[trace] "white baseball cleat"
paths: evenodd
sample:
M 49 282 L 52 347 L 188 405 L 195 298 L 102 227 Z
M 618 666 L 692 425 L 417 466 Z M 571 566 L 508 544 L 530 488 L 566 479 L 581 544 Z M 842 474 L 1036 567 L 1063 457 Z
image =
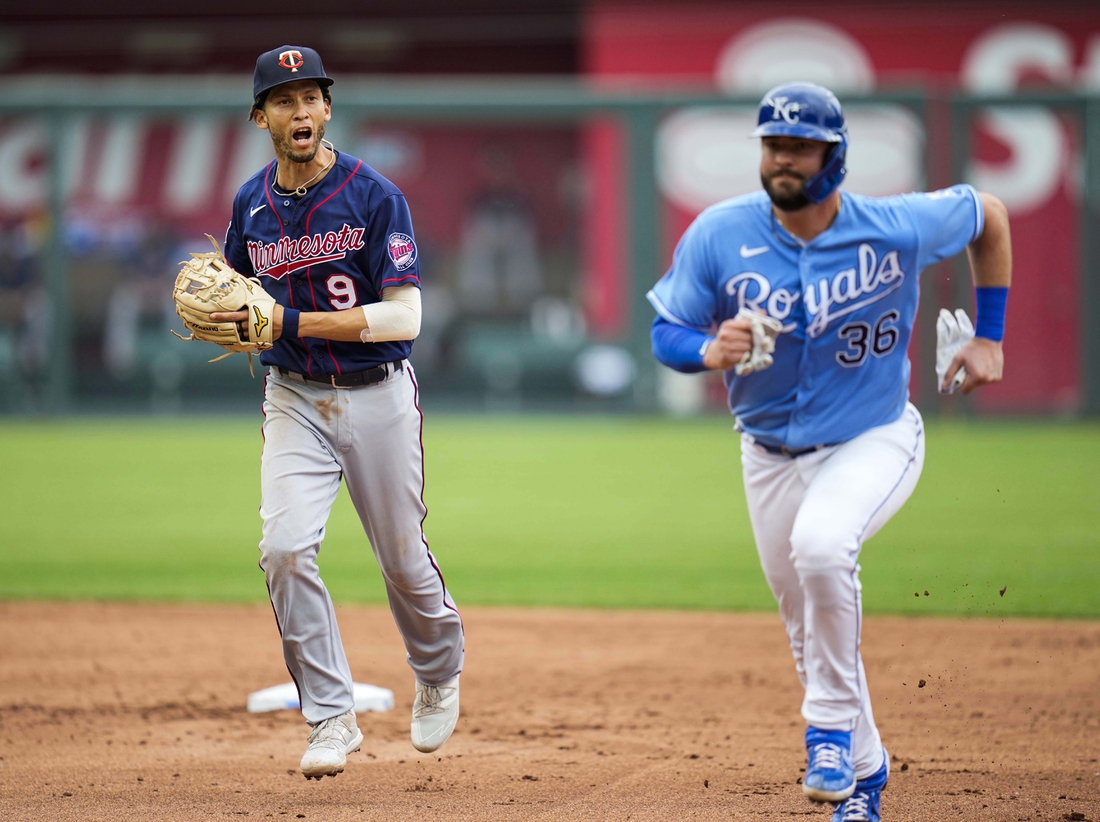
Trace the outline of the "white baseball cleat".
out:
M 359 750 L 364 737 L 357 725 L 354 711 L 349 711 L 334 717 L 323 721 L 315 726 L 309 735 L 309 745 L 300 763 L 300 768 L 306 779 L 320 779 L 325 776 L 335 777 L 339 773 L 343 772 L 347 755 Z
M 459 676 L 457 675 L 437 686 L 430 686 L 417 682 L 411 722 L 411 737 L 413 746 L 419 751 L 429 753 L 436 750 L 446 742 L 456 725 L 459 714 Z

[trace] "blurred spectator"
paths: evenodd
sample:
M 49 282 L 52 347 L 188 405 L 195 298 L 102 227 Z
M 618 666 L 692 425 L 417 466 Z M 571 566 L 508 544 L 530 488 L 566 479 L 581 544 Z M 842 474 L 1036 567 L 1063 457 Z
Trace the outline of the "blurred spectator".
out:
M 445 278 L 441 274 L 442 267 L 440 260 L 445 254 L 426 231 L 419 231 L 418 236 L 422 290 L 422 325 L 413 350 L 414 363 L 418 369 L 428 371 L 449 366 L 459 314 L 453 292 Z
M 163 224 L 153 223 L 143 234 L 122 278 L 113 288 L 108 302 L 103 341 L 103 358 L 109 372 L 118 379 L 125 379 L 133 374 L 140 358 L 139 347 L 142 327 L 149 320 L 166 334 L 176 319 L 171 294 L 173 281 L 178 269 L 177 260 L 187 257 L 173 232 Z
M 471 201 L 462 232 L 457 288 L 460 303 L 467 313 L 515 316 L 525 314 L 544 288 L 538 252 L 536 225 L 533 210 L 527 197 L 515 184 L 516 172 L 514 157 L 507 149 L 492 145 L 481 153 L 480 160 L 481 188 Z
M 48 361 L 50 334 L 49 300 L 40 278 L 40 250 L 29 220 L 0 225 L 0 375 L 5 381 L 17 378 L 20 365 L 27 372 L 43 371 Z

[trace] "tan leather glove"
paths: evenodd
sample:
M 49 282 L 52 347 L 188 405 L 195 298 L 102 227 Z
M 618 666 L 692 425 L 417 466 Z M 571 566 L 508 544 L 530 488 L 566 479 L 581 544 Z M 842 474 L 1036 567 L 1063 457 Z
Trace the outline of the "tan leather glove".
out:
M 251 370 L 251 355 L 271 348 L 275 300 L 262 287 L 258 279 L 244 277 L 228 265 L 213 237 L 208 236 L 216 251 L 205 253 L 192 253 L 191 259 L 183 263 L 174 285 L 173 296 L 177 312 L 190 332 L 188 337 L 176 336 L 186 341 L 199 340 L 214 343 L 228 352 L 210 361 L 216 361 L 235 353 L 248 353 Z M 216 312 L 235 312 L 247 308 L 249 315 L 247 339 L 242 339 L 236 322 L 212 322 L 210 315 Z

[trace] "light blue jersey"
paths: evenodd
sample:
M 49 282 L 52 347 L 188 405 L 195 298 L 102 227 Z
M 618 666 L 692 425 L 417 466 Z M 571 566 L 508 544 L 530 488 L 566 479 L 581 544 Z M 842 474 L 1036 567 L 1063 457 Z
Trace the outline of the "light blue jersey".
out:
M 844 193 L 834 225 L 808 243 L 795 238 L 774 218 L 770 198 L 762 191 L 720 203 L 700 213 L 679 242 L 671 268 L 647 296 L 664 320 L 711 335 L 742 307 L 763 310 L 784 324 L 771 368 L 739 378 L 732 370 L 725 372 L 730 407 L 742 430 L 764 443 L 796 449 L 847 441 L 869 429 L 898 419 L 907 403 L 910 368 L 907 352 L 919 300 L 919 274 L 925 267 L 957 254 L 983 233 L 983 211 L 979 195 L 970 185 L 958 185 L 946 190 L 879 198 Z

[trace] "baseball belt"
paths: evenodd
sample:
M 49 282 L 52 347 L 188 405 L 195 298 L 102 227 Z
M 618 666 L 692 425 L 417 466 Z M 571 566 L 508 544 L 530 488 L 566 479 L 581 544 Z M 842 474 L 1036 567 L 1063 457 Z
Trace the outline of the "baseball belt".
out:
M 383 381 L 394 372 L 404 369 L 404 361 L 389 362 L 363 371 L 338 375 L 332 375 L 314 376 L 287 370 L 277 366 L 272 366 L 272 370 L 280 377 L 298 381 L 318 383 L 335 387 L 355 387 L 375 384 Z
M 841 443 L 821 444 L 803 448 L 789 449 L 784 445 L 774 445 L 754 440 L 754 444 L 771 454 L 783 456 L 790 458 L 795 458 L 802 455 L 814 452 L 840 444 Z

